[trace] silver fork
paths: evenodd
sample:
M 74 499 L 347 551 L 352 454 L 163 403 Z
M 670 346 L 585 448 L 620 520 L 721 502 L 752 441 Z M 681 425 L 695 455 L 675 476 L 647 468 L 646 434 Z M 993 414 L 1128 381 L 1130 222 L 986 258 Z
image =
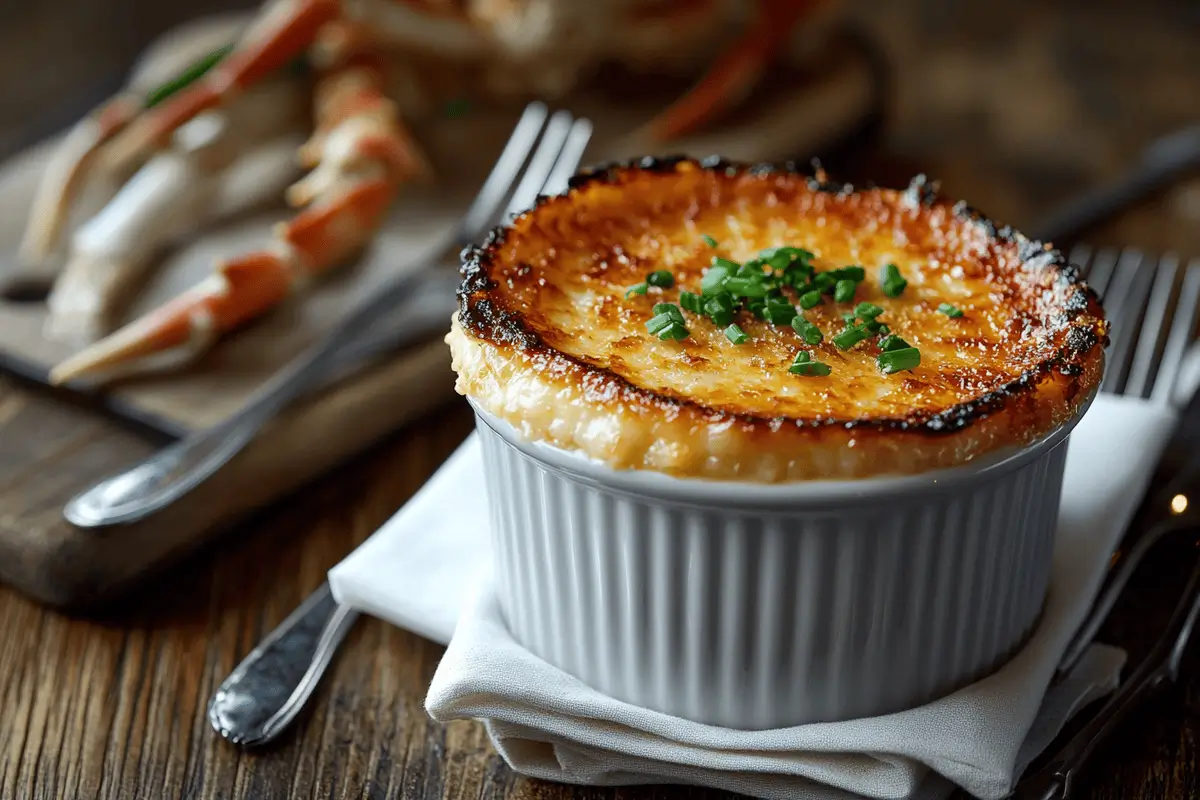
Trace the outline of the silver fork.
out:
M 67 520 L 80 527 L 94 528 L 140 520 L 174 502 L 214 474 L 249 443 L 265 423 L 296 398 L 315 387 L 333 371 L 345 366 L 346 354 L 369 355 L 373 336 L 376 350 L 396 340 L 395 327 L 381 326 L 408 300 L 434 267 L 468 244 L 479 240 L 496 220 L 496 213 L 521 175 L 510 206 L 519 210 L 531 204 L 546 180 L 563 177 L 556 164 L 559 152 L 568 156 L 591 136 L 587 120 L 573 120 L 567 111 L 558 111 L 546 122 L 547 108 L 539 102 L 528 105 L 493 169 L 468 211 L 449 235 L 418 262 L 418 268 L 406 270 L 292 362 L 229 420 L 175 442 L 138 464 L 104 480 L 67 502 L 63 512 Z M 522 176 L 522 168 L 540 133 L 543 142 Z M 429 314 L 418 315 L 421 324 L 429 325 Z
M 1102 249 L 1093 256 L 1091 250 L 1080 245 L 1069 256 L 1101 298 L 1111 325 L 1108 365 L 1099 390 L 1104 393 L 1143 398 L 1181 411 L 1196 390 L 1200 375 L 1193 367 L 1200 352 L 1191 346 L 1200 307 L 1200 258 L 1183 268 L 1178 258 L 1169 254 L 1155 261 L 1135 250 Z M 1079 661 L 1141 560 L 1166 529 L 1159 526 L 1138 541 L 1117 560 L 1086 619 L 1065 651 L 1057 673 L 1062 677 Z
M 1200 298 L 1200 258 L 1181 269 L 1178 258 L 1169 255 L 1159 260 L 1157 270 L 1137 250 L 1118 254 L 1110 250 L 1101 252 L 1090 262 L 1089 279 L 1105 297 L 1113 328 L 1110 360 L 1101 391 L 1146 399 L 1191 414 L 1200 377 L 1200 349 L 1192 341 Z M 1106 737 L 1144 697 L 1178 678 L 1181 657 L 1194 630 L 1200 608 L 1200 564 L 1180 596 L 1171 618 L 1150 652 L 1117 692 L 1035 772 L 1022 776 L 1011 796 L 1023 800 L 1059 800 L 1071 796 L 1077 776 Z M 1168 533 L 1195 529 L 1195 516 L 1186 505 L 1177 506 L 1174 495 L 1193 485 L 1199 474 L 1194 459 L 1185 456 L 1186 464 L 1161 460 L 1157 472 L 1171 474 L 1166 484 L 1151 488 L 1125 538 L 1131 540 L 1120 545 L 1101 592 L 1059 664 L 1054 682 L 1062 680 L 1083 654 L 1147 552 Z M 1189 442 L 1198 432 L 1180 428 L 1174 435 L 1183 437 L 1167 449 L 1168 454 L 1190 451 Z M 1090 253 L 1071 254 L 1083 262 Z
M 357 611 L 336 602 L 327 583 L 323 584 L 268 636 L 234 670 L 211 699 L 208 711 L 210 723 L 222 737 L 241 745 L 260 745 L 273 740 L 295 719 L 314 690 L 341 642 L 359 616 Z M 575 173 L 591 135 L 591 123 L 585 119 L 573 120 L 568 112 L 560 111 L 551 117 L 540 142 L 501 219 L 506 221 L 530 206 L 539 194 L 556 194 L 565 190 L 570 176 Z M 476 239 L 490 227 L 493 219 L 480 216 Z

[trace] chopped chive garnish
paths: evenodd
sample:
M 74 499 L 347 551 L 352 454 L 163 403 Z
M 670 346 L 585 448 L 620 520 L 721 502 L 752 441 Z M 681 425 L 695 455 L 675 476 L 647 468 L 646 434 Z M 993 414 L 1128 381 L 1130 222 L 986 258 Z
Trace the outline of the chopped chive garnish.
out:
M 822 296 L 820 290 L 813 290 L 800 295 L 800 304 L 803 309 L 807 310 L 812 308 L 821 303 Z
M 735 296 L 748 297 L 756 297 L 760 298 L 766 296 L 768 289 L 767 285 L 763 281 L 745 277 L 731 277 L 726 279 L 724 285 L 725 289 Z
M 882 323 L 875 319 L 870 319 L 862 325 L 865 331 L 872 335 L 881 333 L 886 334 L 890 332 L 890 328 L 886 324 Z
M 920 353 L 914 346 L 899 349 L 890 350 L 880 353 L 877 359 L 878 367 L 886 374 L 891 374 L 900 371 L 910 370 L 920 365 Z
M 646 281 L 649 285 L 662 288 L 671 288 L 674 284 L 674 277 L 671 272 L 664 270 L 659 270 L 648 274 Z
M 868 320 L 872 320 L 882 314 L 884 310 L 878 306 L 868 302 L 861 302 L 855 306 L 854 313 L 857 318 Z
M 663 331 L 673 325 L 677 324 L 669 313 L 659 313 L 646 322 L 645 326 L 648 332 L 654 335 L 658 335 Z
M 711 248 L 717 248 L 718 244 L 716 240 L 708 234 L 702 236 L 702 240 Z
M 730 270 L 726 267 L 715 262 L 707 271 L 704 276 L 701 283 L 701 291 L 703 295 L 714 295 L 724 290 L 724 283 L 729 278 Z
M 665 314 L 671 317 L 672 321 L 681 325 L 685 324 L 685 320 L 678 306 L 671 303 L 658 303 L 653 308 L 654 314 L 658 315 Z
M 805 351 L 800 351 L 797 355 L 793 363 L 789 368 L 790 373 L 808 376 L 828 376 L 831 372 L 831 368 L 827 364 L 812 360 L 809 353 Z
M 841 279 L 835 285 L 834 298 L 835 302 L 844 303 L 853 300 L 857 285 L 853 280 L 845 279 Z
M 958 318 L 963 316 L 963 311 L 948 303 L 941 303 L 937 308 L 938 312 L 942 313 L 951 318 Z
M 739 345 L 749 341 L 750 337 L 736 324 L 730 324 L 724 331 L 726 337 L 735 345 Z
M 823 340 L 823 336 L 819 328 L 801 315 L 796 315 L 791 321 L 791 325 L 807 344 L 812 345 L 817 345 Z
M 627 289 L 625 295 L 627 299 L 635 295 L 646 295 L 648 290 L 648 284 L 643 282 L 632 286 Z
M 851 326 L 833 336 L 831 340 L 837 348 L 847 350 L 867 338 L 868 334 L 862 327 L 856 326 Z
M 733 274 L 737 272 L 741 266 L 739 263 L 720 256 L 713 256 L 713 265 L 723 267 L 731 274 Z
M 778 325 L 788 325 L 796 316 L 796 312 L 795 308 L 789 305 L 781 306 L 772 306 L 768 305 L 764 313 L 766 319 L 773 324 Z
M 671 340 L 680 341 L 688 337 L 689 332 L 685 326 L 673 321 L 670 325 L 658 333 L 659 338 L 663 340 Z
M 822 272 L 815 275 L 813 279 L 813 283 L 816 289 L 821 292 L 827 292 L 833 290 L 837 280 L 833 273 L 829 272 Z
M 892 351 L 909 348 L 912 346 L 897 335 L 888 335 L 879 342 L 879 346 L 882 351 Z
M 703 304 L 699 295 L 686 291 L 680 291 L 679 304 L 683 309 L 696 314 L 703 314 Z
M 829 273 L 835 280 L 849 280 L 858 283 L 865 280 L 865 269 L 860 266 L 848 266 L 834 270 Z
M 880 277 L 880 281 L 882 290 L 887 297 L 897 297 L 903 292 L 907 285 L 907 281 L 903 277 L 895 264 L 890 263 L 885 265 L 881 268 Z
M 704 300 L 704 313 L 708 315 L 716 325 L 724 326 L 729 324 L 733 321 L 735 314 L 733 302 L 728 294 L 718 294 Z
M 857 316 L 853 311 L 849 312 L 845 312 L 840 315 L 847 327 L 853 326 L 856 322 Z

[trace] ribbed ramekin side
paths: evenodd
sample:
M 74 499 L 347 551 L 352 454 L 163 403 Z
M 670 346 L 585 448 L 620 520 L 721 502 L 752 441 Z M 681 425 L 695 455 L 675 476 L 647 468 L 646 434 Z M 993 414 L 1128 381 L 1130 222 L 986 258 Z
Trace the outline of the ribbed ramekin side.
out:
M 1017 469 L 981 484 L 882 505 L 865 500 L 853 509 L 820 513 L 738 510 L 671 504 L 611 490 L 547 466 L 481 423 L 493 511 L 501 603 L 513 635 L 538 656 L 619 700 L 710 724 L 755 729 L 883 714 L 925 703 L 991 671 L 1017 648 L 1035 624 L 1045 593 L 1066 449 L 1065 442 Z

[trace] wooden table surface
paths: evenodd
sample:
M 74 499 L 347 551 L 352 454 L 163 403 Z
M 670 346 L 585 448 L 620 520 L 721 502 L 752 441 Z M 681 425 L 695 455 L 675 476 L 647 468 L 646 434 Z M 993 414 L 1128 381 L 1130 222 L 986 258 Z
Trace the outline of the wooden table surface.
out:
M 423 695 L 442 651 L 430 642 L 367 618 L 355 628 L 312 705 L 291 733 L 267 752 L 243 753 L 219 740 L 208 727 L 203 707 L 216 687 L 243 655 L 324 579 L 325 572 L 399 507 L 468 432 L 471 420 L 460 402 L 411 427 L 280 507 L 264 511 L 203 552 L 112 606 L 85 618 L 48 611 L 12 592 L 0 588 L 0 797 L 75 798 L 245 797 L 496 798 L 718 798 L 724 793 L 678 788 L 576 789 L 524 779 L 507 770 L 476 723 L 435 724 L 423 713 Z M 882 183 L 903 180 L 919 169 L 941 178 L 946 191 L 1018 227 L 1033 221 L 1068 195 L 1116 176 L 1148 139 L 1200 118 L 1200 11 L 1184 1 L 1134 4 L 1008 2 L 954 3 L 943 0 L 864 0 L 851 6 L 885 45 L 897 68 L 892 123 L 880 154 L 856 165 Z M 1200 670 L 1190 669 L 1185 684 L 1136 714 L 1099 759 L 1079 797 L 1163 799 L 1199 796 Z M 52 427 L 53 452 L 29 452 L 45 464 L 34 478 L 13 478 L 22 464 L 0 462 L 0 491 L 25 493 L 32 503 L 76 459 L 118 452 L 133 457 L 152 446 L 133 433 L 100 431 L 86 412 L 37 396 L 10 382 L 0 382 L 0 417 L 7 435 Z M 1200 181 L 1183 182 L 1158 200 L 1095 232 L 1090 240 L 1200 256 Z M 1142 621 L 1163 622 L 1180 559 L 1160 557 L 1107 634 L 1138 651 Z M 0 27 L 12 33 L 31 20 L 45 25 L 44 4 L 26 4 Z M 16 94 L 0 102 L 0 120 L 42 96 Z M 62 26 L 89 24 L 65 15 Z

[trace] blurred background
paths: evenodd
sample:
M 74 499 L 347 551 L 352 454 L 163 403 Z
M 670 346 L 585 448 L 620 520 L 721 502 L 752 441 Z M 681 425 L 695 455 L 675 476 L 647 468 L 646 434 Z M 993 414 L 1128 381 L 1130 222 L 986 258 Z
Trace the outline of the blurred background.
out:
M 888 71 L 885 125 L 873 151 L 887 155 L 884 163 L 871 162 L 878 181 L 906 179 L 914 170 L 925 170 L 941 179 L 946 189 L 1003 221 L 1026 225 L 1067 196 L 1116 176 L 1151 138 L 1200 120 L 1200 3 L 1183 0 L 1066 0 L 1052 4 L 1031 0 L 846 0 L 838 13 L 864 30 L 881 54 Z M 42 0 L 36 3 L 2 3 L 0 12 L 0 158 L 64 127 L 120 87 L 139 51 L 169 28 L 201 14 L 253 8 L 259 4 L 230 0 L 166 3 L 155 0 Z M 1105 230 L 1104 236 L 1122 243 L 1200 253 L 1200 182 L 1182 181 L 1160 201 Z M 1161 213 L 1177 221 L 1170 241 L 1163 241 Z

